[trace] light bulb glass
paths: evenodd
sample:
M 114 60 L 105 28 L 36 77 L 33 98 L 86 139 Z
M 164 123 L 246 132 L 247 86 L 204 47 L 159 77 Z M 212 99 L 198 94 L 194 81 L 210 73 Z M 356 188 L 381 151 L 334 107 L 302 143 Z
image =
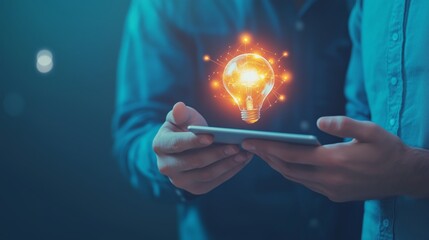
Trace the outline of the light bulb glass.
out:
M 242 120 L 248 123 L 254 123 L 258 121 L 260 117 L 260 111 L 267 96 L 270 93 L 274 86 L 275 78 L 274 72 L 270 63 L 260 55 L 251 53 L 245 53 L 237 56 L 228 62 L 223 73 L 223 83 L 225 88 L 237 104 L 241 112 Z

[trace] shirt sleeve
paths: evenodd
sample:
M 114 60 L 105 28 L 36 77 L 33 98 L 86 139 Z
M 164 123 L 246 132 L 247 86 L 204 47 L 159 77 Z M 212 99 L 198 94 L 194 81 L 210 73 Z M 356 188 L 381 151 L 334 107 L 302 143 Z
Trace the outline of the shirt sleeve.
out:
M 346 78 L 345 93 L 347 102 L 346 105 L 346 112 L 349 117 L 360 120 L 370 120 L 370 110 L 368 106 L 368 102 L 365 88 L 362 58 L 361 43 L 361 29 L 362 7 L 362 1 L 357 1 L 351 13 L 350 17 L 349 26 L 350 34 L 353 46 L 350 61 Z
M 157 168 L 156 157 L 152 149 L 152 141 L 164 120 L 167 113 L 177 101 L 189 101 L 191 97 L 192 87 L 190 75 L 192 71 L 185 71 L 186 66 L 192 66 L 192 58 L 188 53 L 192 47 L 190 39 L 179 31 L 163 10 L 163 1 L 133 1 L 128 14 L 119 59 L 117 81 L 117 96 L 115 116 L 113 124 L 114 142 L 114 151 L 122 170 L 130 180 L 133 186 L 141 190 L 144 196 L 168 202 L 186 201 L 187 193 L 174 187 L 166 176 L 162 175 Z

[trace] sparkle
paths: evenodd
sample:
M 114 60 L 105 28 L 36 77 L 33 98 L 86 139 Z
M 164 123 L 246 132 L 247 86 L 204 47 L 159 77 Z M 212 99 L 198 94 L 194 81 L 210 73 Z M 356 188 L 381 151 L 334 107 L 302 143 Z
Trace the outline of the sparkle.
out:
M 246 44 L 250 43 L 251 39 L 251 36 L 247 33 L 243 33 L 240 38 L 242 43 Z
M 207 62 L 210 61 L 210 56 L 206 54 L 206 55 L 203 56 L 203 60 Z
M 211 82 L 211 86 L 214 90 L 215 89 L 219 88 L 220 85 L 219 81 L 215 80 L 212 80 Z
M 281 75 L 282 82 L 283 82 L 285 83 L 290 81 L 292 77 L 291 74 L 292 73 L 286 72 Z

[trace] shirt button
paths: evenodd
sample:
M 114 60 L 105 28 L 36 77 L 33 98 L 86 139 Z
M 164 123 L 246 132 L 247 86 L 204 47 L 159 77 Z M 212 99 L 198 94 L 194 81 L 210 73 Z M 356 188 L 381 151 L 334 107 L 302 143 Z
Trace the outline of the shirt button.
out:
M 392 77 L 391 79 L 391 83 L 392 85 L 396 85 L 397 83 L 397 78 L 396 77 Z
M 302 131 L 306 131 L 309 130 L 309 125 L 308 121 L 307 121 L 304 120 L 300 122 L 300 128 Z
M 387 228 L 388 227 L 390 223 L 388 219 L 384 219 L 382 223 L 385 228 Z
M 299 32 L 303 31 L 305 26 L 303 25 L 305 24 L 301 21 L 299 20 L 295 22 L 295 30 Z
M 395 119 L 392 118 L 389 120 L 389 124 L 392 126 L 396 125 L 395 124 Z
M 393 33 L 391 37 L 393 41 L 397 41 L 399 38 L 399 37 L 398 33 Z

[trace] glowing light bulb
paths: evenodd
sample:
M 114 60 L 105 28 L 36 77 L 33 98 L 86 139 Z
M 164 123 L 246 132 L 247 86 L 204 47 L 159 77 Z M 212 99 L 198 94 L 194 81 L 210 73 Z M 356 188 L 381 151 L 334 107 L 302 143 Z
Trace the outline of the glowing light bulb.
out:
M 258 121 L 260 117 L 260 111 L 264 101 L 273 88 L 275 79 L 275 75 L 270 63 L 260 55 L 252 53 L 245 53 L 237 56 L 228 62 L 223 73 L 223 83 L 225 88 L 232 97 L 238 106 L 241 112 L 241 116 L 242 120 L 250 124 Z

